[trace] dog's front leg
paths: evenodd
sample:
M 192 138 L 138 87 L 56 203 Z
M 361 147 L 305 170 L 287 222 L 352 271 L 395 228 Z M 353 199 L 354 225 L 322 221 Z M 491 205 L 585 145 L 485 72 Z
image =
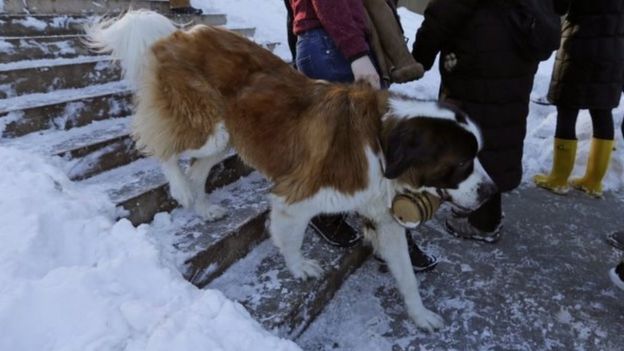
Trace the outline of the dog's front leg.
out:
M 408 251 L 405 229 L 396 222 L 389 213 L 379 213 L 375 210 L 370 213 L 361 212 L 366 216 L 372 220 L 373 228 L 366 229 L 366 236 L 372 243 L 376 252 L 384 259 L 390 271 L 396 280 L 399 290 L 404 298 L 408 313 L 417 326 L 428 331 L 432 331 L 439 328 L 443 325 L 443 320 L 440 316 L 424 307 L 419 291 L 419 284 L 414 273 Z M 384 204 L 379 204 L 382 208 Z
M 301 248 L 306 228 L 308 223 L 312 216 L 305 212 L 297 205 L 290 206 L 286 204 L 278 197 L 273 197 L 270 218 L 270 232 L 273 242 L 279 249 L 285 260 L 287 266 L 294 277 L 304 279 L 311 277 L 319 277 L 323 270 L 315 260 L 305 258 L 301 252 Z

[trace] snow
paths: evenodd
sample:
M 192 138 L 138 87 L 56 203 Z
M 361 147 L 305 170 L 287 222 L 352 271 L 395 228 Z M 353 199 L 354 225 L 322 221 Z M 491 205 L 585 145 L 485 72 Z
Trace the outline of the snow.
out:
M 5 40 L 0 40 L 0 52 L 5 53 L 11 53 L 15 50 L 14 49 L 13 45 L 9 42 Z
M 86 350 L 90 349 L 113 350 L 298 350 L 293 342 L 278 339 L 262 329 L 239 304 L 229 301 L 219 291 L 198 289 L 183 279 L 172 263 L 163 259 L 156 243 L 151 237 L 152 227 L 148 225 L 134 227 L 125 219 L 115 221 L 117 211 L 105 194 L 70 182 L 56 162 L 16 149 L 0 147 L 0 191 L 3 195 L 0 201 L 0 242 L 0 326 L 3 336 L 0 340 L 0 350 Z
M 274 53 L 278 56 L 288 61 L 292 59 L 287 43 L 286 28 L 286 10 L 282 0 L 278 0 L 262 1 L 260 5 L 257 0 L 230 0 L 226 1 L 214 0 L 192 0 L 191 3 L 198 8 L 202 8 L 205 12 L 221 12 L 227 14 L 228 27 L 235 27 L 239 26 L 250 27 L 256 27 L 254 39 L 260 43 L 281 43 L 275 48 Z
M 49 59 L 27 60 L 5 63 L 0 63 L 0 72 L 5 71 L 44 67 L 49 66 L 49 67 L 82 63 L 103 62 L 109 62 L 111 57 L 105 56 L 78 56 L 73 58 L 59 58 Z
M 129 91 L 126 83 L 122 81 L 117 81 L 102 84 L 92 85 L 82 88 L 56 90 L 52 92 L 44 93 L 36 93 L 7 98 L 0 101 L 0 113 L 38 107 L 53 104 L 69 101 L 84 99 L 99 96 L 116 93 L 121 93 Z
M 25 27 L 27 27 L 39 30 L 43 30 L 48 26 L 45 22 L 34 17 L 26 17 L 22 20 L 17 21 L 15 22 Z

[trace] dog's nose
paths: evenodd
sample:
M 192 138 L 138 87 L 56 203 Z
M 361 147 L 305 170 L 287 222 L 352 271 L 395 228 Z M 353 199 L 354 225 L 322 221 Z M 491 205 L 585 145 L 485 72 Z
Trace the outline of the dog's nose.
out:
M 488 199 L 493 196 L 497 191 L 498 193 L 498 187 L 492 182 L 488 182 L 480 184 L 477 190 L 478 197 L 480 201 L 484 201 Z

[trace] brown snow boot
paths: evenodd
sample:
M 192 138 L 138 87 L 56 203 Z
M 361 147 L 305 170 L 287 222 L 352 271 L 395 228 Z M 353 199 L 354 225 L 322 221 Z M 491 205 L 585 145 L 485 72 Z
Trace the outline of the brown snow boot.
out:
M 389 73 L 391 81 L 397 83 L 403 83 L 421 78 L 424 74 L 424 68 L 420 63 L 416 62 L 408 49 L 397 17 L 394 12 L 395 10 L 384 0 L 364 0 L 364 4 L 371 21 L 372 29 L 378 36 L 383 50 L 383 55 L 388 65 Z

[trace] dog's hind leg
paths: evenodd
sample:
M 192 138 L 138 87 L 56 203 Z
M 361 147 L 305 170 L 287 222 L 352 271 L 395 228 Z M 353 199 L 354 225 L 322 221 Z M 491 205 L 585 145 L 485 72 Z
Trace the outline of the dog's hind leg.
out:
M 161 163 L 162 170 L 165 176 L 168 181 L 171 195 L 179 204 L 186 208 L 191 208 L 194 202 L 194 195 L 191 183 L 184 173 L 182 171 L 178 162 L 180 157 L 176 155 Z
M 301 248 L 306 228 L 308 223 L 312 216 L 297 209 L 301 206 L 287 206 L 281 199 L 276 197 L 272 197 L 272 206 L 270 216 L 270 232 L 273 243 L 277 246 L 284 257 L 287 266 L 294 277 L 304 279 L 311 277 L 318 277 L 322 274 L 322 269 L 317 261 L 305 258 L 302 253 Z
M 386 263 L 390 271 L 395 278 L 400 292 L 404 298 L 408 313 L 418 327 L 430 331 L 440 328 L 443 324 L 443 320 L 440 316 L 424 307 L 419 291 L 419 284 L 415 276 L 411 263 L 408 251 L 407 241 L 404 228 L 394 221 L 382 202 L 374 211 L 372 206 L 367 206 L 368 211 L 358 211 L 370 219 L 374 228 L 366 228 L 365 233 L 366 238 L 372 242 L 375 250 Z M 383 212 L 381 213 L 377 212 L 380 208 Z
M 206 199 L 205 189 L 206 181 L 212 167 L 222 160 L 225 156 L 225 151 L 212 156 L 196 159 L 195 161 L 188 170 L 187 175 L 191 182 L 192 190 L 195 197 L 194 206 L 194 210 L 205 219 L 209 221 L 220 219 L 226 215 L 226 209 L 218 205 L 212 204 Z
M 217 220 L 225 216 L 226 211 L 223 207 L 210 203 L 207 198 L 205 192 L 205 186 L 207 178 L 213 166 L 225 158 L 229 143 L 229 135 L 223 123 L 217 123 L 213 132 L 207 139 L 204 145 L 200 148 L 186 151 L 185 154 L 196 159 L 186 173 L 191 183 L 194 200 L 193 207 L 197 214 L 209 221 Z

